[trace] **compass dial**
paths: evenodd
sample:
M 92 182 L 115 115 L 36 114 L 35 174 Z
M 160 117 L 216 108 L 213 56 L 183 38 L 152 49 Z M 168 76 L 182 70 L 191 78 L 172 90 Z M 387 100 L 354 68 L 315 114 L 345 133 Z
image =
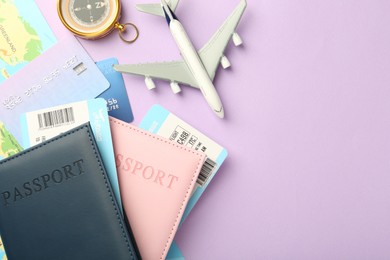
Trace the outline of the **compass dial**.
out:
M 96 26 L 102 23 L 106 19 L 109 14 L 110 9 L 109 0 L 102 1 L 92 0 L 70 0 L 69 11 L 73 19 L 83 26 L 90 27 Z
M 120 15 L 120 5 L 119 0 L 58 0 L 58 12 L 61 20 L 66 27 L 75 34 L 84 38 L 99 38 L 104 36 L 112 30 L 119 19 Z

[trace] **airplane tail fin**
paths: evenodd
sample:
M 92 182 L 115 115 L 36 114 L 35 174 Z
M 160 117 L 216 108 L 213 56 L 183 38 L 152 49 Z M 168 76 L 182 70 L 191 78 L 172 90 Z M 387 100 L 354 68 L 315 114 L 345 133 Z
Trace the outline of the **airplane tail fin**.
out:
M 162 9 L 161 4 L 157 3 L 159 4 L 137 4 L 136 6 L 137 10 L 141 11 L 146 13 L 155 15 L 165 17 L 164 13 Z M 178 4 L 179 0 L 170 0 L 168 3 L 169 6 L 173 12 L 175 11 Z

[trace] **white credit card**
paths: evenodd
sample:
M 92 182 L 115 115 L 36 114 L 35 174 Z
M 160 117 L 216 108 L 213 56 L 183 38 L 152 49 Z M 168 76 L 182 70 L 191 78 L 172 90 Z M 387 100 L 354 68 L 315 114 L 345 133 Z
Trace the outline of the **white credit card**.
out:
M 30 111 L 88 99 L 93 99 L 110 87 L 109 83 L 85 50 L 73 35 L 63 39 L 27 65 L 13 76 L 0 85 L 0 120 L 19 143 L 21 136 L 19 123 L 19 119 L 22 114 Z

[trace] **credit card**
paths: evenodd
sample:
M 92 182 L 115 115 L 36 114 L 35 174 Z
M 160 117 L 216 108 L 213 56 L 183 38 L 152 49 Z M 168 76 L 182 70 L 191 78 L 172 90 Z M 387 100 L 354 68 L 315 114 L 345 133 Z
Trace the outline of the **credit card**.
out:
M 11 134 L 19 141 L 21 140 L 21 134 L 19 124 L 19 119 L 22 114 L 34 110 L 84 100 L 95 98 L 109 87 L 109 83 L 90 57 L 74 36 L 68 36 L 67 38 L 60 41 L 41 55 L 35 59 L 13 76 L 0 85 L 0 119 Z
M 20 119 L 21 123 L 21 128 L 23 135 L 23 143 L 25 147 L 30 147 L 60 134 L 87 122 L 90 122 L 93 133 L 111 184 L 119 206 L 122 208 L 120 193 L 117 174 L 113 147 L 112 142 L 111 133 L 105 99 L 100 98 L 68 104 L 34 111 L 23 114 Z
M 109 59 L 97 62 L 96 64 L 99 69 L 103 74 L 110 84 L 110 88 L 105 91 L 100 95 L 98 97 L 104 98 L 106 100 L 108 113 L 108 115 L 129 123 L 133 121 L 134 119 L 133 113 L 131 107 L 122 74 L 118 72 L 113 69 L 113 65 L 119 64 L 117 58 L 111 58 Z

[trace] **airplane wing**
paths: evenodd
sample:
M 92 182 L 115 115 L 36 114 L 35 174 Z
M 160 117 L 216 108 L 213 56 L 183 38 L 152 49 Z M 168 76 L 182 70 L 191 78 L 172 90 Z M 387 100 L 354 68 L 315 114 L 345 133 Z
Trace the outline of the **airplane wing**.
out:
M 240 45 L 242 42 L 238 35 L 235 31 L 240 20 L 247 5 L 246 0 L 241 0 L 241 1 L 230 16 L 227 19 L 224 23 L 213 36 L 198 53 L 202 61 L 203 62 L 210 77 L 213 80 L 220 61 L 223 56 L 224 58 L 224 52 L 230 39 L 232 36 L 236 45 Z
M 156 4 L 137 4 L 136 7 L 139 11 L 155 15 L 165 17 L 163 10 L 160 3 Z M 169 6 L 172 10 L 174 12 L 178 4 L 179 0 L 170 0 L 168 3 Z
M 193 87 L 198 88 L 197 83 L 195 79 L 190 71 L 184 61 L 175 61 L 171 62 L 151 63 L 140 64 L 120 65 L 115 65 L 114 68 L 118 72 L 135 74 L 151 78 L 164 79 L 162 80 L 173 81 L 179 83 L 186 84 Z
M 233 12 L 227 19 L 217 32 L 213 36 L 209 41 L 198 53 L 211 79 L 213 80 L 219 63 L 224 56 L 223 54 L 229 41 L 232 36 L 236 46 L 242 43 L 240 38 L 235 32 L 237 26 L 247 5 L 246 0 L 242 0 Z M 120 65 L 115 65 L 113 68 L 119 72 L 134 74 L 144 76 L 148 79 L 153 78 L 161 79 L 173 82 L 185 84 L 197 88 L 199 88 L 196 80 L 183 60 L 179 61 L 155 63 Z M 178 0 L 171 0 L 170 3 L 177 5 Z M 148 12 L 151 13 L 154 7 L 151 4 Z M 159 10 L 163 10 L 158 3 Z

